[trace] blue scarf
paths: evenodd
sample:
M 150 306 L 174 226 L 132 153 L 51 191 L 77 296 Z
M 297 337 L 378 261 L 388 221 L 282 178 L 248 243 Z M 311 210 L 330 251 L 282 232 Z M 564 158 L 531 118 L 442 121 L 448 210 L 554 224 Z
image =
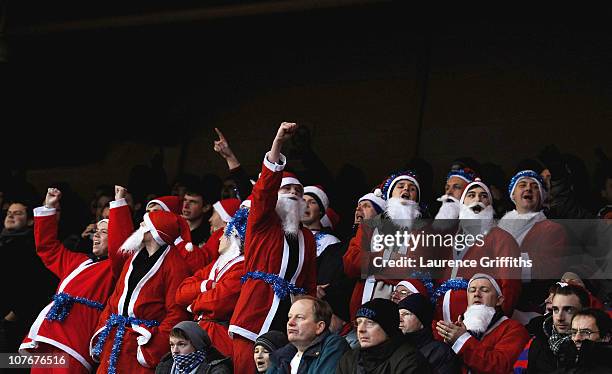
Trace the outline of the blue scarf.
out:
M 183 374 L 187 374 L 202 363 L 206 361 L 206 353 L 202 350 L 198 350 L 188 354 L 181 354 L 173 355 L 173 357 L 178 373 Z

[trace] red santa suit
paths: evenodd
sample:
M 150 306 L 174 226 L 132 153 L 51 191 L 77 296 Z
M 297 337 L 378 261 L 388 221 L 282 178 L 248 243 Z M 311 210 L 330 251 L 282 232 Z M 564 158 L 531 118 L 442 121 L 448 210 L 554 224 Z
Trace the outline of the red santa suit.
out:
M 180 234 L 182 225 L 175 214 L 162 211 L 156 211 L 145 214 L 144 221 L 155 241 L 162 246 L 150 257 L 144 248 L 132 254 L 121 253 L 117 250 L 130 233 L 126 228 L 131 222 L 127 205 L 111 206 L 109 228 L 109 255 L 114 269 L 122 268 L 117 284 L 99 321 L 98 328 L 90 342 L 90 353 L 94 359 L 100 359 L 99 373 L 153 373 L 162 356 L 168 352 L 169 331 L 179 322 L 190 318 L 188 312 L 175 301 L 176 290 L 180 284 L 189 274 L 188 268 L 178 251 L 172 244 Z M 141 266 L 135 264 L 135 260 L 150 258 L 155 259 L 148 270 L 135 285 L 130 284 L 130 274 Z
M 35 221 L 34 230 L 37 253 L 45 265 L 61 280 L 54 300 L 41 311 L 19 349 L 32 353 L 58 353 L 63 351 L 69 355 L 68 367 L 64 373 L 90 372 L 93 368 L 94 362 L 89 355 L 89 340 L 95 331 L 98 319 L 114 285 L 110 269 L 109 259 L 94 261 L 84 254 L 73 252 L 64 247 L 57 239 L 57 218 L 55 209 L 40 207 L 34 210 Z M 43 372 L 52 370 L 40 369 L 32 369 L 32 372 Z
M 368 248 L 362 248 L 365 243 L 372 243 L 372 238 L 378 231 L 378 227 L 372 227 L 368 225 L 361 224 L 358 228 L 356 235 L 350 240 L 348 249 L 343 257 L 343 262 L 345 274 L 350 278 L 358 278 L 353 290 L 349 307 L 351 320 L 354 320 L 357 311 L 361 305 L 377 297 L 390 298 L 392 292 L 397 283 L 412 275 L 408 269 L 400 267 L 386 269 L 385 273 L 387 277 L 392 276 L 396 279 L 388 279 L 384 277 L 377 278 L 376 275 L 369 275 L 364 279 L 362 279 L 362 270 L 370 268 L 375 258 L 384 256 L 383 251 L 373 252 L 374 248 L 371 244 Z M 414 258 L 418 260 L 418 256 L 430 256 L 419 244 L 417 247 L 412 250 L 405 248 L 396 248 L 402 255 L 408 258 Z M 391 221 L 379 214 L 375 219 L 381 220 L 381 227 L 390 225 Z M 420 228 L 410 231 L 414 235 L 424 233 L 429 228 Z M 401 231 L 401 229 L 393 225 L 393 230 Z M 414 271 L 419 272 L 418 267 Z
M 485 237 L 482 246 L 475 244 L 468 249 L 461 251 L 458 255 L 454 248 L 448 248 L 449 257 L 466 261 L 474 260 L 478 265 L 482 257 L 487 257 L 491 259 L 508 257 L 520 259 L 520 254 L 517 244 L 510 234 L 494 226 Z M 502 309 L 507 316 L 511 316 L 521 293 L 521 282 L 520 278 L 521 268 L 499 267 L 493 273 L 499 284 L 504 296 Z M 442 319 L 448 322 L 456 322 L 458 315 L 463 313 L 467 307 L 467 297 L 459 295 L 466 290 L 449 290 L 437 297 L 434 321 Z M 491 273 L 492 269 L 485 269 L 479 267 L 455 267 L 446 269 L 447 279 L 460 279 L 469 280 L 474 274 L 484 272 Z M 456 300 L 451 303 L 451 294 L 458 293 L 452 297 Z M 451 304 L 456 312 L 451 312 Z
M 467 332 L 460 336 L 454 343 L 452 348 L 458 356 L 463 362 L 462 372 L 474 374 L 483 373 L 510 373 L 516 360 L 529 339 L 528 331 L 520 323 L 503 315 L 499 320 L 490 327 L 484 334 L 480 340 L 475 338 Z
M 240 278 L 244 275 L 244 257 L 238 247 L 230 249 L 211 264 L 198 271 L 192 276 L 184 280 L 177 290 L 176 299 L 178 303 L 188 307 L 188 311 L 193 313 L 198 323 L 208 334 L 217 349 L 226 356 L 233 356 L 232 340 L 228 334 L 228 324 L 239 297 L 241 288 Z
M 308 229 L 301 227 L 297 234 L 297 253 L 290 249 L 290 244 L 285 237 L 281 220 L 276 211 L 278 192 L 281 185 L 286 158 L 281 154 L 280 163 L 271 163 L 265 156 L 260 177 L 253 188 L 251 208 L 247 225 L 244 256 L 245 280 L 238 301 L 230 322 L 229 331 L 234 337 L 234 371 L 242 373 L 249 373 L 255 370 L 253 355 L 253 344 L 258 336 L 268 331 L 275 317 L 281 303 L 286 303 L 288 299 L 289 290 L 285 287 L 280 290 L 263 280 L 254 278 L 255 274 L 264 275 L 270 282 L 272 278 L 283 278 L 282 283 L 288 283 L 305 290 L 310 295 L 316 295 L 316 252 L 314 238 Z M 297 264 L 292 274 L 288 274 L 288 264 Z M 291 184 L 300 184 L 297 179 L 291 177 Z M 275 291 L 284 296 L 283 300 Z

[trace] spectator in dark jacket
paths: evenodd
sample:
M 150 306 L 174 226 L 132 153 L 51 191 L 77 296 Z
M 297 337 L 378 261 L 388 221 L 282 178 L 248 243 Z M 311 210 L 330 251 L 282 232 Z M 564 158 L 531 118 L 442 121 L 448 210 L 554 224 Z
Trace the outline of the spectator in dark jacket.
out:
M 571 340 L 561 345 L 558 363 L 559 369 L 554 373 L 587 373 L 591 374 L 608 373 L 612 372 L 612 346 L 610 343 L 612 336 L 612 320 L 609 315 L 600 310 L 596 309 L 587 308 L 575 314 L 570 328 Z
M 272 365 L 266 373 L 273 374 L 280 373 L 285 374 L 296 373 L 300 374 L 304 373 L 317 374 L 334 372 L 340 358 L 349 348 L 348 344 L 345 339 L 329 331 L 332 312 L 331 308 L 327 302 L 310 296 L 302 296 L 296 298 L 289 311 L 289 319 L 287 323 L 287 333 L 289 344 L 273 352 L 270 356 Z
M 433 308 L 430 302 L 426 297 L 419 293 L 413 293 L 401 300 L 398 305 L 399 311 L 400 322 L 399 326 L 407 340 L 414 344 L 428 361 L 434 372 L 441 374 L 448 373 L 460 373 L 459 363 L 454 352 L 450 346 L 439 341 L 434 340 L 431 328 Z
M 230 357 L 225 357 L 216 349 L 211 345 L 211 341 L 207 334 L 196 322 L 190 321 L 183 321 L 174 326 L 169 335 L 170 345 L 170 353 L 163 357 L 157 367 L 155 373 L 158 374 L 176 374 L 180 373 L 199 374 L 228 374 L 233 373 Z
M 431 367 L 423 356 L 412 343 L 406 340 L 399 329 L 399 312 L 397 304 L 387 299 L 375 298 L 361 306 L 356 315 L 357 334 L 359 339 L 360 347 L 345 353 L 340 362 L 336 371 L 337 374 L 369 373 L 402 373 L 406 374 L 413 373 L 432 373 Z
M 0 352 L 16 352 L 23 338 L 27 333 L 39 310 L 47 304 L 54 293 L 58 280 L 44 265 L 36 253 L 33 232 L 33 212 L 29 202 L 25 200 L 14 200 L 8 207 L 3 229 L 0 234 L 0 250 L 3 267 L 0 273 L 0 283 L 4 300 L 0 304 Z M 27 275 L 27 284 L 15 285 L 15 274 L 12 270 L 16 267 L 21 267 Z
M 254 357 L 257 373 L 265 373 L 270 366 L 270 354 L 280 348 L 288 344 L 288 341 L 285 333 L 273 330 L 269 330 L 269 331 L 261 335 L 256 339 L 254 347 Z

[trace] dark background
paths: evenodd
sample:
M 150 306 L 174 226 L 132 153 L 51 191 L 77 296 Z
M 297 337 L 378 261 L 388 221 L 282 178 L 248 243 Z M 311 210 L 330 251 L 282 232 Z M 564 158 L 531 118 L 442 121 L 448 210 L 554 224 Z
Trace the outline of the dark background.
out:
M 156 152 L 163 152 L 165 168 L 171 180 L 180 171 L 225 174 L 225 164 L 212 151 L 213 127 L 222 127 L 243 164 L 255 174 L 281 120 L 297 121 L 311 129 L 314 149 L 334 173 L 351 164 L 362 168 L 370 186 L 417 155 L 432 163 L 436 191 L 454 158 L 467 155 L 501 165 L 509 176 L 520 159 L 534 156 L 549 142 L 583 159 L 591 172 L 597 164 L 596 146 L 611 156 L 612 35 L 606 22 L 579 23 L 575 18 L 468 17 L 415 8 L 403 2 L 351 1 L 286 1 L 270 2 L 240 1 L 150 1 L 137 5 L 126 2 L 43 2 L 25 1 L 2 1 L 4 18 L 3 44 L 5 61 L 0 64 L 3 146 L 2 167 L 12 171 L 22 170 L 41 192 L 53 180 L 67 180 L 82 196 L 89 196 L 98 183 L 125 183 L 130 167 L 148 163 Z

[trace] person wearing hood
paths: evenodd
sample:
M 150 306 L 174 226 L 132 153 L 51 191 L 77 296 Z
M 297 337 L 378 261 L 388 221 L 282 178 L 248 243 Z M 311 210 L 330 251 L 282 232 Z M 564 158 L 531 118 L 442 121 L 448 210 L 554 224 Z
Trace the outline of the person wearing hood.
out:
M 216 348 L 212 346 L 210 338 L 207 334 L 196 322 L 190 321 L 182 321 L 175 325 L 169 334 L 170 352 L 164 356 L 156 367 L 155 374 L 228 374 L 233 373 L 230 357 L 224 357 Z

